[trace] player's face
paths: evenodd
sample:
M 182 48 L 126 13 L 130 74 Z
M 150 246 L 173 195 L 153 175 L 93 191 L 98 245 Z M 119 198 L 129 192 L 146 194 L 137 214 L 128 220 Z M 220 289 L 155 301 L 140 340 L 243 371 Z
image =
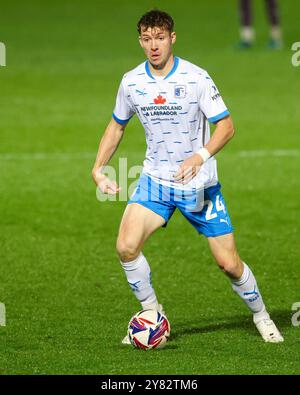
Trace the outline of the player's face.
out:
M 158 69 L 162 69 L 166 64 L 172 53 L 172 46 L 176 40 L 176 33 L 174 32 L 171 33 L 168 31 L 157 27 L 153 28 L 149 27 L 146 31 L 142 27 L 141 35 L 139 38 L 140 44 L 143 48 L 146 55 L 153 68 Z

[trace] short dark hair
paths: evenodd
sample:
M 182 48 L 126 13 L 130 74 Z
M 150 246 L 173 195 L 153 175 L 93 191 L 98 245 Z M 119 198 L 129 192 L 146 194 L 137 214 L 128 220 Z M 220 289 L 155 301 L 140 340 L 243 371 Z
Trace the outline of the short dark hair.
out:
M 143 26 L 143 30 L 147 30 L 149 27 L 152 28 L 157 27 L 162 28 L 170 32 L 170 33 L 173 32 L 174 26 L 174 21 L 172 17 L 170 15 L 163 11 L 157 9 L 153 9 L 142 16 L 138 22 L 137 27 L 138 33 L 141 34 Z

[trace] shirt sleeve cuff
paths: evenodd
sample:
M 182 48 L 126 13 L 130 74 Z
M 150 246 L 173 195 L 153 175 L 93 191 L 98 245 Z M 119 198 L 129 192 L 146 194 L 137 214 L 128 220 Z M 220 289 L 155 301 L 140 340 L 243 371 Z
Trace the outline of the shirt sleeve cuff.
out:
M 127 124 L 131 118 L 131 117 L 125 120 L 123 120 L 119 118 L 113 113 L 112 116 L 115 121 L 120 124 L 123 125 Z
M 208 121 L 212 123 L 215 123 L 220 120 L 226 117 L 230 114 L 228 110 L 225 110 L 225 111 L 213 117 L 208 118 Z

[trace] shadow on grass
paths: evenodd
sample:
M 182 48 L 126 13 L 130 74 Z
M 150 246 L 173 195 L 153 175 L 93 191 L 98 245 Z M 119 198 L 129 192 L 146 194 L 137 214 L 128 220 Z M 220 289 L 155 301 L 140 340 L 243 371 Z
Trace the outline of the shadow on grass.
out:
M 253 332 L 254 325 L 251 316 L 239 315 L 241 316 L 225 317 L 220 317 L 212 320 L 212 322 L 208 324 L 206 323 L 201 323 L 198 327 L 197 322 L 193 321 L 175 324 L 171 328 L 171 335 L 170 342 L 171 342 L 183 336 L 196 334 L 200 334 L 224 331 L 236 329 L 245 330 L 251 332 Z M 285 328 L 292 328 L 291 319 L 291 315 L 292 315 L 290 310 L 275 310 L 270 313 L 271 317 L 274 321 L 280 330 L 284 331 Z

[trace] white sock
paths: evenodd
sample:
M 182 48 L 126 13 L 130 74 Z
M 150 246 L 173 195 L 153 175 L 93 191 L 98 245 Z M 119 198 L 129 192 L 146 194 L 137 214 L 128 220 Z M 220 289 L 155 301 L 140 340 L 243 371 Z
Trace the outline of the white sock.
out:
M 281 28 L 278 26 L 272 26 L 270 30 L 270 35 L 271 39 L 274 39 L 272 40 L 280 42 L 282 41 L 282 37 Z
M 252 43 L 254 41 L 255 37 L 255 32 L 253 28 L 249 26 L 243 26 L 240 30 L 240 34 L 241 40 L 248 43 Z
M 138 257 L 134 260 L 129 262 L 120 262 L 123 268 L 129 284 L 132 290 L 137 298 L 140 302 L 143 309 L 158 309 L 158 302 L 154 290 L 152 286 L 151 277 L 151 271 L 148 263 L 146 259 L 141 252 Z
M 267 312 L 256 282 L 256 280 L 252 272 L 246 263 L 243 262 L 244 268 L 243 274 L 240 279 L 236 280 L 232 280 L 232 287 L 235 292 L 240 296 L 254 315 L 254 321 L 257 322 L 265 318 L 270 318 Z

